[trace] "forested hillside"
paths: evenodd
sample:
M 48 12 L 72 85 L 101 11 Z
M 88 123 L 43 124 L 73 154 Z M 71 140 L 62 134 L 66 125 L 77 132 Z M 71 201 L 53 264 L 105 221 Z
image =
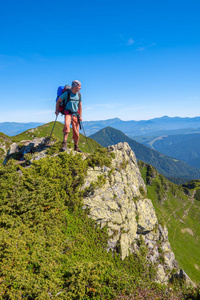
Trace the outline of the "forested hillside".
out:
M 185 289 L 181 282 L 177 282 L 179 289 L 169 288 L 154 282 L 156 270 L 146 259 L 147 252 L 143 243 L 139 244 L 139 251 L 122 260 L 119 249 L 114 252 L 107 252 L 108 234 L 106 228 L 100 229 L 87 215 L 81 208 L 84 194 L 105 183 L 102 177 L 85 190 L 81 189 L 88 167 L 110 166 L 112 157 L 105 149 L 100 149 L 93 154 L 88 154 L 82 160 L 82 155 L 78 154 L 74 155 L 72 151 L 62 153 L 35 161 L 27 168 L 16 165 L 14 160 L 10 160 L 6 165 L 0 167 L 1 211 L 0 217 L 1 227 L 0 252 L 1 258 L 0 281 L 0 293 L 1 299 L 39 299 L 43 300 L 52 299 L 123 299 L 138 299 L 172 299 L 198 299 L 199 289 Z
M 165 155 L 161 153 L 143 145 L 131 139 L 126 135 L 122 132 L 111 127 L 106 127 L 93 135 L 89 136 L 104 147 L 121 142 L 127 142 L 136 155 L 137 160 L 141 160 L 155 167 L 158 171 L 160 173 L 167 178 L 173 182 L 179 184 L 184 183 L 190 180 L 200 178 L 200 170 L 195 168 L 180 160 L 175 159 Z
M 142 143 L 164 154 L 184 161 L 193 166 L 197 168 L 200 168 L 200 134 L 198 133 L 194 133 L 192 134 L 182 134 L 165 136 L 161 136 L 150 138 L 143 138 L 143 139 Z
M 155 299 L 199 299 L 199 289 L 187 288 L 181 280 L 173 278 L 171 288 L 155 282 L 157 273 L 156 266 L 148 262 L 148 250 L 143 240 L 137 242 L 138 251 L 134 252 L 122 260 L 120 246 L 116 246 L 114 251 L 108 251 L 108 241 L 110 236 L 107 227 L 100 228 L 88 215 L 88 211 L 82 209 L 84 197 L 105 184 L 106 180 L 104 176 L 97 176 L 96 180 L 92 181 L 89 187 L 82 188 L 89 168 L 96 170 L 100 168 L 111 170 L 107 172 L 112 176 L 113 169 L 111 163 L 114 155 L 91 139 L 81 135 L 80 146 L 84 153 L 78 154 L 71 150 L 72 144 L 70 134 L 68 151 L 61 153 L 62 124 L 57 123 L 51 142 L 47 148 L 44 144 L 32 149 L 28 146 L 36 139 L 43 141 L 45 135 L 47 140 L 53 126 L 53 122 L 31 130 L 12 138 L 3 135 L 3 142 L 7 150 L 12 144 L 17 151 L 9 155 L 6 164 L 0 166 L 0 254 L 1 258 L 0 277 L 0 299 L 11 300 L 27 298 L 31 300 L 36 299 L 116 299 Z M 192 195 L 188 198 L 182 188 L 168 181 L 155 170 L 141 162 L 141 171 L 148 188 L 148 196 L 153 202 L 160 223 L 168 226 L 170 242 L 179 264 L 188 274 L 194 282 L 199 283 L 199 250 L 198 239 L 199 229 L 197 223 L 199 208 Z M 186 247 L 191 252 L 183 251 L 181 245 L 183 239 Z M 122 170 L 127 166 L 125 161 L 116 170 Z M 159 263 L 163 262 L 161 248 L 157 248 L 161 250 Z M 193 213 L 197 219 L 192 220 Z M 184 221 L 184 225 L 180 222 L 179 218 Z M 32 151 L 26 153 L 27 148 Z

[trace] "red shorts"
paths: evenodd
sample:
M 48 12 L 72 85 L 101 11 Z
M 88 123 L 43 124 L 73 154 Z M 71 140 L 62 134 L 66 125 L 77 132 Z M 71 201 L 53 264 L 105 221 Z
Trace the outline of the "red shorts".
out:
M 79 139 L 79 125 L 78 118 L 76 116 L 72 115 L 67 112 L 67 114 L 65 114 L 65 125 L 63 129 L 63 132 L 68 133 L 70 132 L 70 125 L 72 122 L 73 137 L 74 141 L 78 141 Z

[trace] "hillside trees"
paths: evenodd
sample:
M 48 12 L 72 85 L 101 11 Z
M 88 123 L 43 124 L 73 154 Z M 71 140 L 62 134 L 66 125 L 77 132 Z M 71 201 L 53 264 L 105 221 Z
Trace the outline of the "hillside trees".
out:
M 21 299 L 35 300 L 62 299 L 116 299 L 118 294 L 127 296 L 137 291 L 138 286 L 143 289 L 150 289 L 155 293 L 159 292 L 159 299 L 170 299 L 173 290 L 166 293 L 166 288 L 152 283 L 155 277 L 155 268 L 146 261 L 146 254 L 144 244 L 140 252 L 131 255 L 122 261 L 118 252 L 114 254 L 106 251 L 108 237 L 106 228 L 100 229 L 82 210 L 82 198 L 85 192 L 81 189 L 88 166 L 109 166 L 111 162 L 111 155 L 104 149 L 99 149 L 95 154 L 86 155 L 84 160 L 80 154 L 62 153 L 53 157 L 47 157 L 34 162 L 26 168 L 17 165 L 11 159 L 6 166 L 0 166 L 0 269 L 0 299 L 8 300 Z
M 1 177 L 0 181 L 1 191 L 1 260 L 4 267 L 1 270 L 1 278 L 3 282 L 1 285 L 1 293 L 6 293 L 10 299 L 19 299 L 23 295 L 27 295 L 27 291 L 36 297 L 41 289 L 46 292 L 58 290 L 61 284 L 62 266 L 64 255 L 68 246 L 65 234 L 65 226 L 67 225 L 66 214 L 66 205 L 71 209 L 77 209 L 78 205 L 81 200 L 78 191 L 78 187 L 82 184 L 85 170 L 86 170 L 86 164 L 76 156 L 68 155 L 60 155 L 59 157 L 41 160 L 33 164 L 30 168 L 24 169 L 20 168 L 17 172 L 17 167 L 11 162 L 6 168 L 0 167 Z

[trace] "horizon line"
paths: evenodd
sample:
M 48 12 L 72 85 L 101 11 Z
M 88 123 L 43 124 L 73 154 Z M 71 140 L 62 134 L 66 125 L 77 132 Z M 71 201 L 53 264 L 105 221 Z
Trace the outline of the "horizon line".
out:
M 123 120 L 117 117 L 106 119 L 90 120 L 86 120 L 82 122 L 93 122 L 108 121 L 117 119 L 118 120 L 124 122 L 128 122 L 133 121 L 137 122 L 144 121 L 148 121 L 156 119 L 160 119 L 167 118 L 172 119 L 176 118 L 185 119 L 190 119 L 199 118 L 200 116 L 189 117 L 187 116 L 175 116 L 171 117 L 166 115 L 164 115 L 160 117 L 156 117 L 148 119 L 143 119 L 137 120 L 131 119 L 127 120 Z M 12 121 L 8 121 L 0 122 L 0 124 L 6 123 L 10 123 L 27 124 L 35 123 L 40 124 L 46 124 L 52 122 L 54 122 L 54 120 L 45 122 L 41 121 L 37 121 L 25 122 Z

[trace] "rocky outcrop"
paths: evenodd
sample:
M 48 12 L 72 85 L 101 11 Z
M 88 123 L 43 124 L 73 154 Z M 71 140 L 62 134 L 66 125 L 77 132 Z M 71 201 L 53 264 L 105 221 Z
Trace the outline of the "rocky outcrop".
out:
M 109 235 L 108 247 L 107 250 L 113 250 L 120 249 L 121 257 L 123 259 L 131 253 L 140 251 L 141 239 L 148 249 L 147 260 L 157 266 L 157 281 L 163 283 L 167 283 L 175 271 L 178 275 L 178 266 L 168 240 L 168 234 L 167 227 L 162 227 L 158 222 L 154 208 L 150 199 L 146 198 L 146 187 L 140 173 L 135 156 L 128 143 L 120 143 L 116 145 L 109 147 L 109 151 L 114 153 L 115 157 L 112 161 L 112 167 L 97 167 L 89 169 L 83 188 L 89 187 L 91 183 L 97 181 L 100 175 L 106 179 L 106 184 L 91 191 L 84 199 L 84 209 L 88 209 L 90 217 L 96 221 L 102 227 L 107 226 Z
M 21 143 L 14 143 L 10 145 L 10 150 L 9 148 L 8 155 L 10 155 L 16 153 L 21 153 L 22 155 L 22 156 L 27 153 L 33 153 L 37 151 L 38 152 L 44 149 L 45 147 L 45 141 L 46 139 L 42 137 L 43 138 L 35 138 L 32 140 L 23 140 L 19 142 Z
M 39 159 L 46 156 L 46 154 L 44 151 L 47 147 L 47 142 L 46 138 L 42 137 L 43 138 L 35 138 L 32 140 L 23 140 L 18 143 L 13 143 L 11 144 L 4 161 L 4 163 L 8 163 L 6 162 L 11 158 L 17 158 L 17 160 L 22 161 L 26 160 L 25 159 L 25 154 L 30 153 L 32 154 L 35 153 L 35 158 L 32 159 Z
M 0 158 L 1 160 L 5 158 L 6 157 L 9 146 L 12 142 L 11 138 L 7 136 L 0 132 Z
M 135 155 L 127 143 L 120 143 L 109 147 L 109 151 L 115 154 L 111 167 L 99 167 L 89 168 L 82 189 L 84 190 L 89 187 L 100 178 L 105 178 L 105 184 L 99 186 L 94 189 L 88 189 L 88 193 L 84 199 L 84 204 L 83 209 L 88 209 L 90 217 L 97 222 L 102 229 L 106 225 L 108 229 L 109 238 L 107 246 L 107 250 L 116 251 L 120 252 L 122 260 L 131 253 L 140 253 L 141 242 L 147 249 L 147 257 L 148 261 L 156 266 L 157 272 L 157 281 L 166 284 L 172 278 L 181 278 L 189 285 L 194 285 L 184 271 L 178 269 L 178 265 L 168 239 L 168 234 L 167 227 L 159 225 L 152 202 L 146 195 L 146 187 L 139 170 Z M 23 160 L 26 153 L 32 153 L 31 160 L 37 160 L 46 156 L 47 152 L 45 138 L 36 138 L 31 141 L 22 141 L 19 143 L 12 143 L 7 157 L 18 154 Z M 83 159 L 86 159 L 87 155 L 83 154 Z M 69 149 L 68 152 L 73 151 Z

